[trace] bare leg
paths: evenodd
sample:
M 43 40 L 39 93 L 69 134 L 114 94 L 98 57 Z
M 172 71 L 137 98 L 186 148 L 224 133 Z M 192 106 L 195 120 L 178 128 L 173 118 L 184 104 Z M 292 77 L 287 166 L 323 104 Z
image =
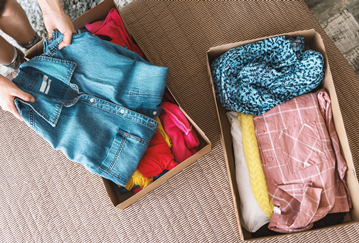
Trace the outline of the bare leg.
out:
M 11 63 L 13 59 L 15 54 L 15 50 L 13 46 L 6 41 L 5 39 L 0 36 L 0 64 L 5 65 L 7 65 Z
M 12 37 L 17 42 L 22 44 L 27 43 L 31 40 L 32 42 L 36 32 L 32 28 L 24 11 L 20 5 L 16 0 L 0 0 L 6 2 L 3 10 L 0 16 L 0 29 L 5 33 Z M 21 63 L 25 61 L 22 54 L 19 50 L 15 51 L 14 47 L 10 44 L 3 38 L 0 35 L 0 64 L 7 65 L 11 64 L 11 68 L 17 68 Z M 16 61 L 12 62 L 16 54 L 17 51 L 17 56 Z
M 34 37 L 36 33 L 32 28 L 26 15 L 24 11 L 20 5 L 16 0 L 7 0 L 4 11 L 0 19 L 0 29 L 7 34 L 13 38 L 19 43 L 26 43 L 30 41 Z

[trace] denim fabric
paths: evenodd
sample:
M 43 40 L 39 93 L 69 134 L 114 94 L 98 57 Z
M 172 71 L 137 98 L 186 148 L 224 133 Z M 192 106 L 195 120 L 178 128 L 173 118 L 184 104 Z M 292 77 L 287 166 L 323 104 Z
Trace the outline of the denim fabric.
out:
M 63 35 L 56 31 L 53 34 L 53 40 L 44 40 L 44 53 L 21 65 L 18 76 L 12 81 L 22 89 L 36 98 L 35 103 L 28 103 L 16 98 L 14 102 L 24 121 L 56 149 L 60 149 L 70 160 L 80 162 L 88 170 L 110 180 L 125 187 L 135 170 L 157 128 L 156 117 L 160 114 L 162 98 L 166 84 L 167 68 L 155 66 L 144 60 L 137 54 L 113 43 L 107 42 L 89 33 L 74 34 L 71 45 L 58 51 L 58 44 L 63 40 Z

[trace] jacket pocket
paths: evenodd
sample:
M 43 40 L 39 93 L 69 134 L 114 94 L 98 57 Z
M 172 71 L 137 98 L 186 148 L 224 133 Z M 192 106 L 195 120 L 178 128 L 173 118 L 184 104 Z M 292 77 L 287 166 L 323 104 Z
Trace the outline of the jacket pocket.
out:
M 320 164 L 324 162 L 326 155 L 323 149 L 323 143 L 320 137 L 318 130 L 317 124 L 314 122 L 310 123 L 305 123 L 288 129 L 282 130 L 278 138 L 278 143 L 281 148 L 281 152 L 282 158 L 288 165 L 288 169 L 295 173 L 304 169 L 311 166 Z
M 123 182 L 122 186 L 126 186 L 127 183 L 135 171 L 139 162 L 146 150 L 148 146 L 148 142 L 145 140 L 135 135 L 131 134 L 119 129 L 116 134 L 108 153 L 106 157 L 101 164 L 100 169 Z

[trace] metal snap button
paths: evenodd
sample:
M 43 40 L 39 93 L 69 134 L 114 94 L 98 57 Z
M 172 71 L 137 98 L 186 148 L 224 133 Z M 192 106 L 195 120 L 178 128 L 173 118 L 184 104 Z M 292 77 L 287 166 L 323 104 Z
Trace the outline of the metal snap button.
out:
M 154 110 L 153 115 L 156 115 L 158 113 L 155 111 Z
M 93 102 L 94 104 L 95 100 L 94 98 L 90 98 L 89 100 L 92 104 Z

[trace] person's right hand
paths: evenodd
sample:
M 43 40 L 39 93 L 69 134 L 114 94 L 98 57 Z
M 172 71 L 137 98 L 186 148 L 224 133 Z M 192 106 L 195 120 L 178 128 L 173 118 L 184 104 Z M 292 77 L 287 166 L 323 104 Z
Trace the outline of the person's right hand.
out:
M 14 104 L 14 98 L 17 97 L 27 102 L 35 102 L 35 100 L 33 96 L 23 91 L 19 88 L 12 82 L 8 79 L 0 75 L 0 105 L 4 111 L 10 111 L 14 116 L 21 120 L 23 120 L 22 119 Z

